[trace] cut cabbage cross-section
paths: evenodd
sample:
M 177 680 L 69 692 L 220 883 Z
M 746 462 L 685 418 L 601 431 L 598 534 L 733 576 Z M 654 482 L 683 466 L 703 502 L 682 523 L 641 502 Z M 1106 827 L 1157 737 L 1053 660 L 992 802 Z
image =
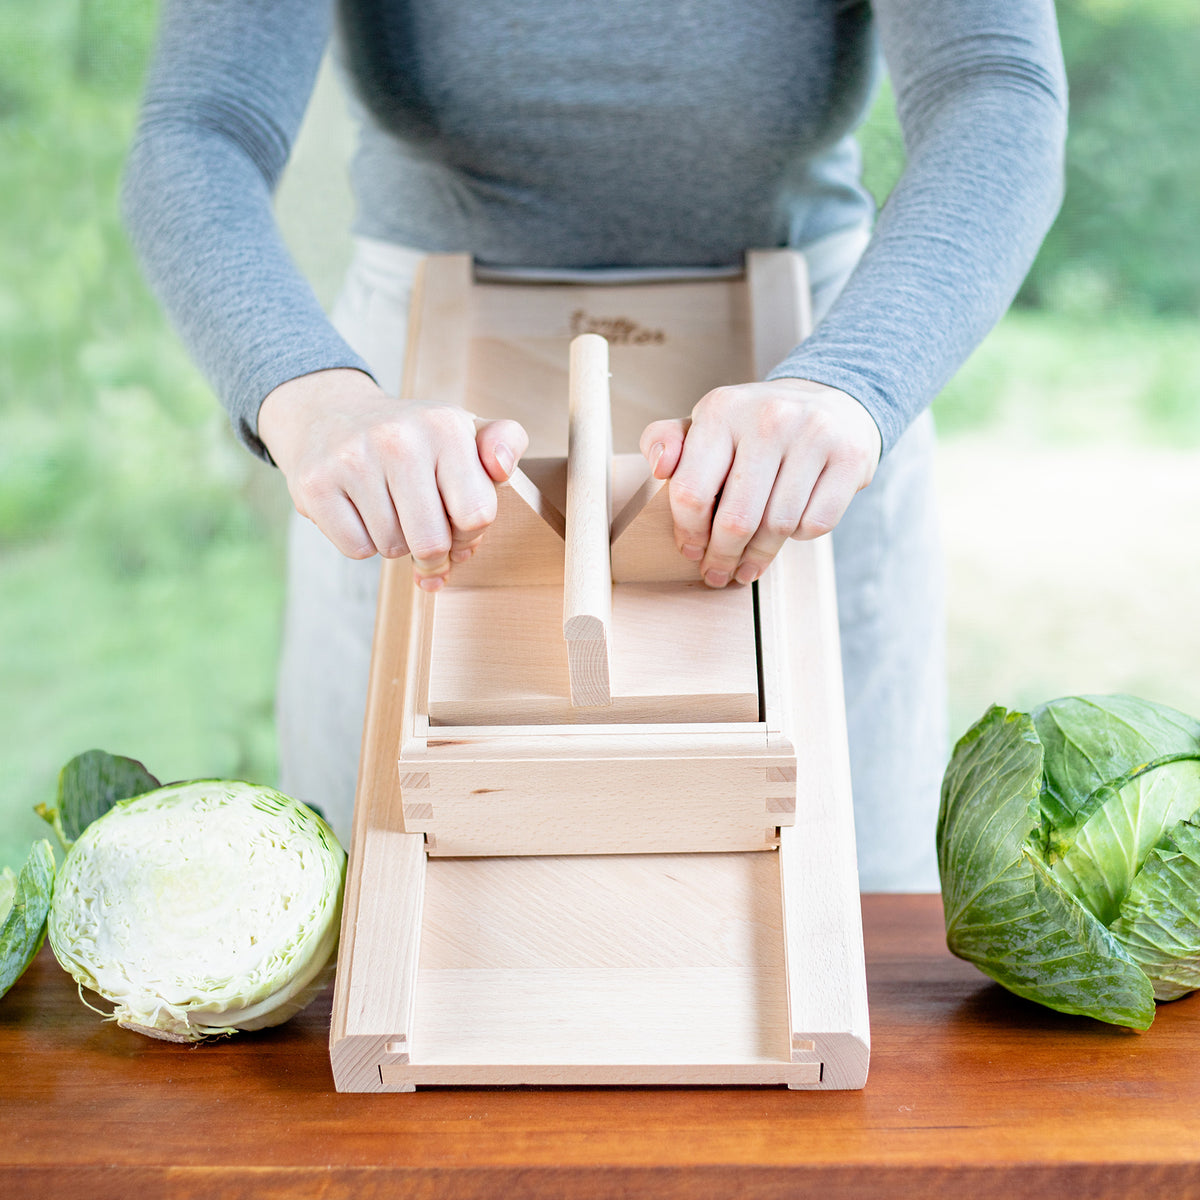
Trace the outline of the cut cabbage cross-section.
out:
M 167 1040 L 187 1042 L 282 1023 L 312 1000 L 331 978 L 338 936 L 346 857 L 327 824 L 306 806 L 272 789 L 238 782 L 200 781 L 164 787 L 119 803 L 88 826 L 73 845 L 58 875 L 47 933 L 57 960 L 77 981 L 114 1004 L 113 1018 L 124 1027 Z

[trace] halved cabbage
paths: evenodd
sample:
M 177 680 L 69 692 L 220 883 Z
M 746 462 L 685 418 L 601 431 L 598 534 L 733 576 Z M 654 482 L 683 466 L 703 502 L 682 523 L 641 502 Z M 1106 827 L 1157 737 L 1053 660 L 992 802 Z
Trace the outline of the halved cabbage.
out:
M 346 856 L 326 823 L 306 806 L 272 789 L 238 782 L 199 781 L 167 786 L 121 802 L 87 826 L 73 844 L 59 872 L 49 916 L 48 937 L 59 963 L 80 983 L 116 1005 L 112 1016 L 120 1025 L 161 1039 L 186 1042 L 283 1023 L 315 997 L 332 976 L 339 929 Z

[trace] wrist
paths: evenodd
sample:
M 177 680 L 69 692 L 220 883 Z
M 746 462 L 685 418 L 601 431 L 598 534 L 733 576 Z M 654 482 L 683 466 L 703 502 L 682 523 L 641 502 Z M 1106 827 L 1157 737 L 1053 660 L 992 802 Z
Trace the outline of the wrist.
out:
M 353 402 L 355 397 L 378 397 L 380 389 L 371 376 L 355 368 L 340 367 L 321 370 L 292 378 L 278 385 L 266 395 L 260 405 L 257 417 L 257 435 L 277 465 L 282 465 L 281 456 L 285 456 L 298 428 L 309 424 L 336 401 L 342 405 Z

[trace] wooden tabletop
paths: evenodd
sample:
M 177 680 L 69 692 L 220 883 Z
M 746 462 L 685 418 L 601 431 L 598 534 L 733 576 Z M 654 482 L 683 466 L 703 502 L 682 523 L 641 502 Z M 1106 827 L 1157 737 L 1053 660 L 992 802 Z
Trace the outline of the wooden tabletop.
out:
M 1012 997 L 945 951 L 937 897 L 872 896 L 863 903 L 873 1037 L 870 1080 L 863 1092 L 827 1093 L 769 1089 L 433 1090 L 410 1094 L 350 1095 L 333 1092 L 327 1048 L 329 996 L 281 1029 L 192 1048 L 158 1042 L 118 1029 L 85 1008 L 47 950 L 0 1004 L 0 1193 L 6 1197 L 86 1197 L 90 1200 L 190 1197 L 452 1198 L 653 1197 L 657 1200 L 797 1197 L 1004 1197 L 1200 1197 L 1200 996 L 1161 1006 L 1152 1030 L 1139 1034 L 1058 1015 Z

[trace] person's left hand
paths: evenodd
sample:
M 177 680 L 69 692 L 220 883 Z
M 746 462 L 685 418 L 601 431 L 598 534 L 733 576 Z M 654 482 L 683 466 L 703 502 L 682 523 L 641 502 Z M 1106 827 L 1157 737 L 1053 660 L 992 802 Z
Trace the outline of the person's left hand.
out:
M 720 588 L 733 580 L 746 585 L 758 579 L 788 538 L 811 539 L 833 530 L 856 493 L 870 483 L 882 452 L 879 430 L 869 412 L 850 395 L 832 387 L 798 378 L 716 388 L 698 401 L 690 420 L 662 420 L 646 426 L 639 443 L 657 478 L 667 479 L 677 546 L 684 557 L 700 563 L 701 576 L 709 586 Z

